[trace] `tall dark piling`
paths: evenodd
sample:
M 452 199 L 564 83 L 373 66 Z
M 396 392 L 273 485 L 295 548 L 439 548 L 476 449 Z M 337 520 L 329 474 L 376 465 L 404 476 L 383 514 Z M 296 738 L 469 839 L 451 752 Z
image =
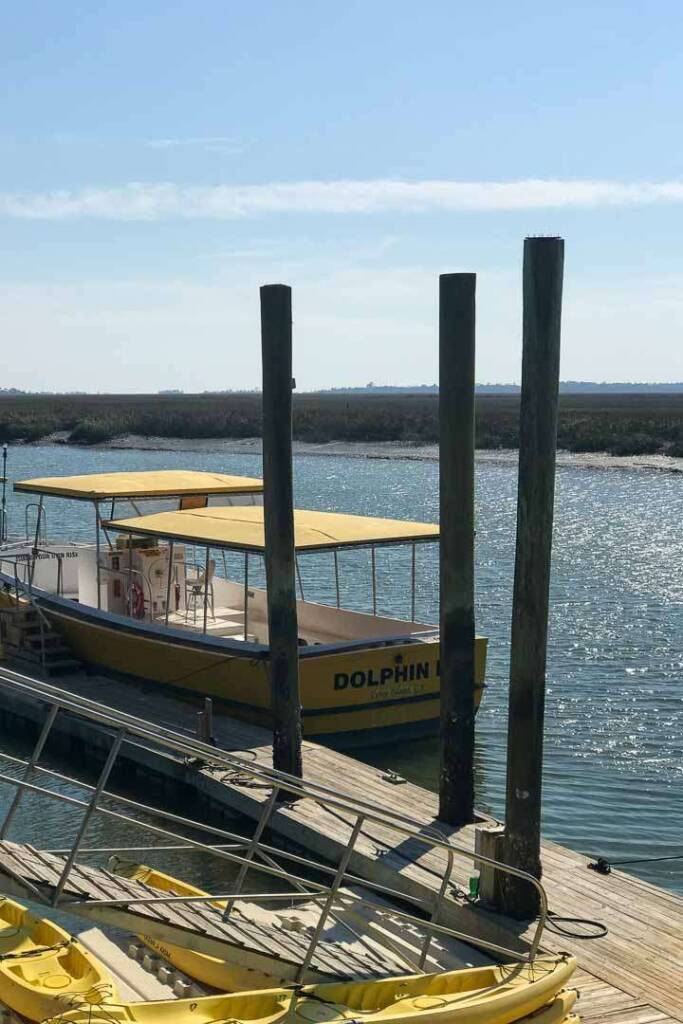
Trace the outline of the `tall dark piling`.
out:
M 474 821 L 475 628 L 474 623 L 474 427 L 475 361 L 475 274 L 460 273 L 440 275 L 439 352 L 440 500 L 440 656 L 441 668 L 439 818 L 453 825 L 463 825 Z
M 541 878 L 540 841 L 544 708 L 557 427 L 564 244 L 561 238 L 542 237 L 525 239 L 523 273 L 523 344 L 516 549 L 512 619 L 507 767 L 505 859 L 512 865 Z M 538 893 L 528 884 L 506 875 L 502 888 L 504 910 L 519 918 L 530 918 L 538 912 Z
M 298 632 L 295 585 L 295 560 L 292 455 L 292 340 L 291 289 L 286 285 L 275 284 L 260 287 L 261 311 L 263 402 L 263 454 L 265 553 L 270 659 L 270 674 L 273 723 L 273 764 L 276 769 L 298 776 L 302 776 L 302 730 L 298 664 Z

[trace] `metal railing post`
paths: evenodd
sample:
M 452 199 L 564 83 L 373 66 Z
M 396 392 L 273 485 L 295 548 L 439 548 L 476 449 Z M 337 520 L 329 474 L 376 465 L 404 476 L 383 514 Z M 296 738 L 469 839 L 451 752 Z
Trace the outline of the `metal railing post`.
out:
M 101 553 L 100 532 L 101 520 L 100 515 L 99 502 L 95 501 L 95 514 L 96 520 L 95 524 L 96 534 L 96 575 L 97 597 L 97 609 L 101 610 Z
M 371 561 L 372 583 L 372 601 L 373 615 L 377 615 L 377 591 L 376 568 L 376 550 L 374 545 L 371 546 Z
M 338 552 L 335 548 L 333 553 L 334 559 L 335 580 L 336 600 L 337 608 L 341 608 L 340 581 L 339 575 Z
M 301 599 L 303 601 L 305 601 L 305 596 L 302 578 L 299 562 L 298 558 L 295 555 L 295 561 L 296 573 Z
M 245 854 L 244 861 L 241 866 L 235 884 L 235 892 L 240 893 L 249 867 L 257 850 L 261 837 L 275 805 L 280 787 L 275 785 L 268 800 L 265 805 L 251 840 Z M 223 921 L 227 920 L 234 905 L 235 900 L 229 900 L 226 904 L 222 917 Z
M 76 858 L 92 816 L 96 810 L 99 801 L 117 757 L 125 735 L 125 729 L 120 729 L 117 733 L 102 770 L 93 794 L 85 812 L 73 845 L 53 894 L 52 905 L 56 907 Z
M 322 909 L 307 951 L 303 961 L 296 975 L 296 981 L 300 983 L 303 979 L 305 973 L 311 962 L 324 927 L 333 907 L 334 901 L 341 886 L 359 834 L 365 819 L 364 814 L 359 814 L 346 847 L 343 853 L 326 901 Z
M 249 557 L 248 552 L 245 552 L 244 571 L 244 641 L 248 641 L 248 614 L 249 592 Z
M 174 540 L 170 539 L 168 550 L 169 554 L 169 561 L 167 581 L 166 594 L 165 625 L 168 627 L 170 606 L 173 570 Z
M 23 796 L 25 786 L 42 753 L 49 734 L 59 711 L 59 705 L 53 704 L 49 711 L 29 761 L 26 766 L 23 778 L 24 782 L 19 784 L 16 792 L 0 829 L 0 840 L 4 839 L 6 835 Z
M 427 929 L 418 964 L 420 970 L 423 970 L 434 934 L 433 926 L 438 924 L 438 919 L 442 908 L 443 902 L 451 876 L 454 862 L 454 855 L 452 850 L 448 850 L 448 864 L 445 872 L 437 895 L 433 912 Z
M 203 627 L 202 632 L 205 636 L 207 631 L 208 609 L 209 585 L 210 551 L 209 546 L 207 545 L 205 557 L 204 580 L 203 618 Z
M 37 551 L 40 540 L 40 528 L 43 505 L 43 496 L 41 495 L 38 505 L 38 510 L 32 555 L 29 574 L 29 587 L 32 588 L 35 571 L 37 555 Z
M 411 621 L 416 622 L 416 545 L 413 541 L 411 553 Z

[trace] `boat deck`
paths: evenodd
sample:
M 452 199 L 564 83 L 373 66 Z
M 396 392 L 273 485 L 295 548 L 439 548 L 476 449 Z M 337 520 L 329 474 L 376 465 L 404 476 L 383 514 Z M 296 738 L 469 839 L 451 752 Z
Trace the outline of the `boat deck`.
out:
M 550 842 L 543 842 L 544 880 L 551 910 L 557 915 L 599 920 L 609 928 L 605 938 L 583 940 L 546 931 L 543 946 L 550 951 L 568 950 L 577 956 L 581 968 L 576 980 L 581 992 L 579 1012 L 585 1024 L 656 1024 L 683 1020 L 683 898 L 618 870 L 602 877 L 587 869 L 587 857 Z M 475 827 L 452 829 L 437 820 L 437 795 L 308 740 L 304 746 L 304 766 L 307 779 L 352 797 L 356 795 L 424 823 L 425 829 L 437 827 L 466 848 L 474 849 Z M 350 865 L 358 876 L 391 885 L 399 873 L 402 887 L 422 897 L 438 892 L 445 864 L 443 855 L 414 842 L 398 841 L 384 825 L 366 823 Z M 163 724 L 179 731 L 194 731 L 197 703 L 155 686 L 80 675 L 65 677 L 60 684 L 69 691 Z M 269 825 L 273 831 L 335 863 L 350 836 L 350 825 L 343 815 L 305 800 L 278 808 Z M 195 787 L 224 806 L 254 818 L 259 816 L 268 793 L 245 776 L 207 766 L 196 772 Z M 443 921 L 510 946 L 524 946 L 531 935 L 530 927 L 466 904 L 455 895 L 445 901 Z M 265 765 L 271 765 L 270 735 L 266 730 L 240 722 L 214 709 L 214 733 L 219 746 Z M 171 779 L 187 778 L 187 768 L 160 757 L 157 768 Z M 465 886 L 472 862 L 456 859 L 455 883 Z
M 244 614 L 242 610 L 226 606 L 215 606 L 212 613 L 207 614 L 206 629 L 204 631 L 204 618 L 202 609 L 172 612 L 168 617 L 168 627 L 187 629 L 201 634 L 205 632 L 212 636 L 229 637 L 235 640 L 244 640 Z M 160 615 L 154 620 L 160 624 L 166 624 L 166 615 Z M 250 642 L 256 642 L 256 635 L 250 631 L 247 638 Z

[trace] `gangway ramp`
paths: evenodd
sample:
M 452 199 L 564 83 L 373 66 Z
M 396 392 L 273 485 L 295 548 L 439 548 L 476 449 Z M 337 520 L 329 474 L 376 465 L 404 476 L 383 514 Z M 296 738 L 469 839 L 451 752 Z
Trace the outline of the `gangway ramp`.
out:
M 11 746 L 0 743 L 0 784 L 14 788 L 14 796 L 0 820 L 0 887 L 11 893 L 109 925 L 221 959 L 287 983 L 363 979 L 452 968 L 452 957 L 460 958 L 457 966 L 495 959 L 532 962 L 537 952 L 545 920 L 545 893 L 537 879 L 453 843 L 439 831 L 418 825 L 405 815 L 239 758 L 168 728 L 65 692 L 50 685 L 0 668 L 0 692 L 12 702 L 28 696 L 37 701 L 41 724 L 32 754 L 18 756 Z M 249 836 L 133 798 L 111 788 L 112 772 L 125 751 L 149 749 L 190 767 L 211 762 L 223 772 L 248 776 L 263 800 L 259 816 Z M 459 928 L 441 919 L 457 856 L 486 863 L 501 871 L 522 876 L 539 891 L 542 909 L 534 938 L 523 951 Z M 354 854 L 367 843 L 366 829 L 371 824 L 397 832 L 403 843 L 444 854 L 439 891 L 424 898 L 403 885 L 400 873 L 389 884 L 358 878 L 353 869 Z M 204 855 L 212 862 L 201 876 L 230 878 L 219 884 L 230 888 L 191 895 L 173 893 L 173 878 L 156 889 L 137 878 L 122 878 L 100 866 L 106 854 L 151 858 L 157 869 L 166 849 Z M 348 839 L 332 861 L 269 842 L 272 822 L 289 808 L 318 807 L 350 828 Z M 17 813 L 26 794 L 32 798 L 32 822 L 41 821 L 39 807 L 56 802 L 75 812 L 75 832 L 66 849 L 50 849 L 47 837 L 33 847 L 20 832 L 26 816 Z M 99 738 L 97 758 L 75 762 L 69 775 L 43 756 L 57 720 L 78 720 L 85 736 L 94 731 Z M 94 817 L 119 827 L 130 845 L 105 848 L 95 839 Z M 174 856 L 180 885 L 193 880 L 184 876 Z M 141 843 L 132 835 L 130 829 L 142 833 Z M 34 824 L 29 841 L 35 842 Z
M 238 902 L 227 920 L 222 920 L 222 911 L 208 903 L 177 900 L 170 902 L 151 902 L 159 897 L 159 891 L 137 881 L 123 878 L 104 869 L 73 863 L 59 902 L 60 909 L 111 926 L 175 944 L 269 974 L 277 973 L 283 980 L 295 980 L 299 966 L 307 953 L 310 937 L 303 933 L 262 924 L 244 915 Z M 66 857 L 41 851 L 30 845 L 0 841 L 0 886 L 6 893 L 52 905 L 66 862 Z M 322 936 L 316 945 L 306 979 L 327 980 L 334 978 L 357 979 L 387 976 L 405 971 L 405 965 L 372 942 L 355 949 L 352 942 L 331 941 Z

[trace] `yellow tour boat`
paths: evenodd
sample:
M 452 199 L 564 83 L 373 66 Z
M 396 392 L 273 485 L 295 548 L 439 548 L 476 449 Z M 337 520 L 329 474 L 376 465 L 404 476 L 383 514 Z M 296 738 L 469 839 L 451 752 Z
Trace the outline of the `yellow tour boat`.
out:
M 80 660 L 97 668 L 217 698 L 233 716 L 270 727 L 269 657 L 266 590 L 259 586 L 265 545 L 261 481 L 195 472 L 166 471 L 27 480 L 13 485 L 16 492 L 38 496 L 35 536 L 0 549 L 0 603 L 34 602 Z M 429 734 L 436 730 L 440 711 L 439 631 L 435 625 L 419 621 L 417 606 L 421 591 L 417 584 L 419 550 L 439 539 L 438 525 L 319 511 L 294 510 L 299 598 L 297 602 L 300 686 L 305 735 L 351 743 Z M 95 544 L 50 543 L 45 536 L 45 498 L 86 502 L 94 506 Z M 407 617 L 381 613 L 382 594 L 377 581 L 383 576 L 391 580 L 392 607 L 399 597 Z M 479 704 L 485 675 L 486 639 L 478 636 L 475 644 L 476 682 L 475 705 Z M 326 592 L 326 603 L 305 598 L 302 565 L 310 558 L 317 590 Z M 366 583 L 368 600 L 364 611 L 350 608 L 343 560 L 356 594 Z M 438 589 L 438 571 L 431 561 L 431 589 Z M 120 519 L 124 507 L 130 507 L 134 515 Z
M 90 1007 L 95 1004 L 114 1001 L 118 996 L 111 975 L 76 939 L 53 922 L 33 916 L 24 906 L 5 897 L 0 897 L 0 1002 L 27 1019 L 38 1022 L 77 1006 Z
M 190 999 L 109 1005 L 91 1010 L 75 1010 L 62 1015 L 57 1020 L 83 1024 L 99 1022 L 149 1024 L 185 1024 L 219 1024 L 223 1022 L 265 1024 L 340 1024 L 362 1018 L 364 1024 L 508 1024 L 521 1021 L 552 1002 L 576 969 L 576 961 L 568 955 L 538 957 L 531 965 L 513 964 L 474 968 L 429 975 L 413 975 L 373 981 L 321 984 L 291 989 L 275 989 L 208 996 Z M 544 1024 L 554 1019 L 551 1015 Z
M 277 964 L 274 960 L 274 975 L 268 975 L 253 969 L 245 968 L 233 963 L 144 935 L 139 935 L 140 940 L 178 969 L 201 983 L 222 991 L 232 992 L 243 990 L 270 988 L 280 983 L 277 974 Z M 124 877 L 139 881 L 166 894 L 181 896 L 197 896 L 208 895 L 205 891 L 144 864 L 138 864 L 114 856 L 109 859 L 109 870 Z M 220 908 L 225 906 L 225 901 L 213 901 L 213 905 Z

